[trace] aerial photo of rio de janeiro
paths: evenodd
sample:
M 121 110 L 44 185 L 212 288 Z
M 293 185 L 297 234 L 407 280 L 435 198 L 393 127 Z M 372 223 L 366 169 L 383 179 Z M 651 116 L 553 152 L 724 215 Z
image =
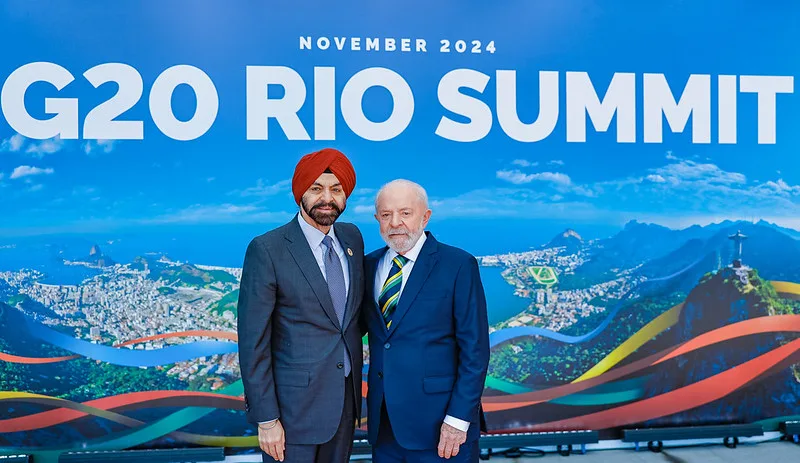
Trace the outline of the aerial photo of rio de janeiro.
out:
M 793 343 L 793 334 L 778 334 L 769 326 L 748 327 L 753 319 L 784 323 L 800 311 L 800 231 L 759 217 L 667 225 L 630 219 L 620 225 L 588 223 L 577 215 L 574 226 L 564 214 L 554 224 L 542 218 L 502 220 L 509 238 L 483 245 L 493 235 L 478 220 L 471 226 L 481 235 L 463 243 L 478 259 L 489 309 L 491 358 L 483 401 L 490 430 L 542 430 L 592 427 L 609 431 L 631 423 L 658 424 L 663 417 L 688 423 L 745 416 L 751 421 L 788 414 L 800 392 L 800 365 L 792 355 L 764 358 Z M 249 238 L 293 218 L 285 179 L 229 191 L 230 204 L 190 207 L 149 223 L 84 234 L 77 224 L 63 223 L 63 233 L 16 233 L 8 226 L 0 242 L 0 359 L 0 392 L 36 395 L 3 406 L 6 446 L 44 445 L 50 435 L 69 441 L 102 439 L 148 423 L 175 420 L 173 426 L 153 431 L 146 442 L 205 444 L 221 441 L 232 447 L 252 445 L 253 431 L 241 417 L 243 406 L 236 340 L 237 305 L 242 253 Z M 754 185 L 708 161 L 684 159 L 668 151 L 648 174 L 601 185 L 571 185 L 564 161 L 550 162 L 543 173 L 530 161 L 515 159 L 494 174 L 498 194 L 518 194 L 541 178 L 540 190 L 554 189 L 553 195 L 582 195 L 598 206 L 607 189 L 638 188 L 640 201 L 656 201 L 665 184 L 714 192 L 714 207 L 746 200 L 780 204 L 798 191 L 781 180 Z M 715 380 L 722 369 L 751 364 L 754 371 L 730 380 L 730 393 L 703 399 L 692 407 L 656 413 L 648 400 L 666 394 L 685 394 L 689 384 Z M 375 188 L 356 190 L 347 217 L 363 229 L 368 249 L 381 246 L 369 213 Z M 22 195 L 49 181 L 49 175 L 17 169 L 5 187 Z M 448 216 L 428 226 L 436 236 L 456 237 L 462 222 Z M 5 150 L 41 149 L 43 143 L 65 143 L 25 140 L 14 136 L 3 141 Z M 431 209 L 444 213 L 455 200 L 431 195 Z M 89 185 L 72 193 L 90 204 L 95 193 Z M 283 202 L 274 214 L 258 209 Z M 484 206 L 477 192 L 471 202 L 476 207 Z M 58 199 L 52 206 L 55 221 L 59 220 Z

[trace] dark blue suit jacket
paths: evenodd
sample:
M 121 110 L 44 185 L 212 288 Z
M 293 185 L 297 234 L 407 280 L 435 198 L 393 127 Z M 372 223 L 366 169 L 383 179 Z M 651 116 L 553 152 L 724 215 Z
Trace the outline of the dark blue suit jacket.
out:
M 380 422 L 381 403 L 385 402 L 396 440 L 403 447 L 414 450 L 431 449 L 438 447 L 441 426 L 446 415 L 470 422 L 467 441 L 474 441 L 485 427 L 480 399 L 483 391 L 489 358 L 488 320 L 485 296 L 476 259 L 465 251 L 438 242 L 426 231 L 427 238 L 415 263 L 393 316 L 391 328 L 387 330 L 375 301 L 374 286 L 378 262 L 388 249 L 384 247 L 365 256 L 365 278 L 366 288 L 362 313 L 368 329 L 370 358 L 368 385 L 368 437 L 371 444 L 376 444 Z

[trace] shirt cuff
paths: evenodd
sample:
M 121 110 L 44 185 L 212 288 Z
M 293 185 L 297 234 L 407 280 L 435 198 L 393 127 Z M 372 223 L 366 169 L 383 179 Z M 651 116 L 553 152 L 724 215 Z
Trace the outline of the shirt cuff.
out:
M 263 421 L 258 423 L 259 425 L 264 424 L 269 424 L 278 421 L 278 419 L 273 419 L 275 420 Z
M 463 432 L 467 432 L 469 428 L 470 424 L 469 422 L 447 415 L 444 420 L 444 424 L 445 423 Z

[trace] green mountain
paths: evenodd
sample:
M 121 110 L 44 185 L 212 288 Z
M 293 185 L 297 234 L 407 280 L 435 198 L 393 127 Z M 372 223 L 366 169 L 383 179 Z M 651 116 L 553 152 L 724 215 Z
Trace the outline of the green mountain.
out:
M 712 330 L 744 320 L 781 314 L 800 314 L 800 304 L 794 301 L 782 300 L 768 281 L 759 277 L 759 271 L 742 269 L 739 274 L 733 268 L 725 268 L 718 272 L 707 274 L 689 294 L 677 324 L 666 333 L 671 345 L 680 344 Z M 791 368 L 787 365 L 780 369 L 774 369 L 762 375 L 759 380 L 729 395 L 697 408 L 656 420 L 644 424 L 650 426 L 679 422 L 689 425 L 736 421 L 751 422 L 770 417 L 796 414 L 797 401 L 800 396 L 800 385 Z M 645 389 L 645 397 L 653 397 L 703 380 L 742 364 L 770 351 L 795 338 L 796 334 L 765 333 L 747 336 L 708 346 L 664 363 L 657 368 Z
M 216 313 L 221 316 L 228 310 L 232 311 L 235 316 L 238 316 L 238 307 L 239 289 L 238 289 L 226 294 L 222 299 L 209 307 L 209 311 Z
M 207 270 L 201 269 L 191 264 L 173 265 L 163 262 L 150 260 L 141 256 L 134 259 L 131 268 L 138 270 L 150 269 L 149 278 L 163 281 L 165 286 L 182 286 L 212 289 L 223 292 L 230 292 L 238 283 L 237 278 L 227 272 L 220 270 Z
M 642 266 L 637 273 L 650 278 L 656 278 L 682 271 L 681 280 L 683 289 L 691 289 L 705 273 L 727 266 L 733 261 L 733 242 L 728 238 L 740 230 L 747 238 L 742 245 L 742 260 L 744 264 L 759 270 L 759 274 L 769 280 L 800 281 L 800 242 L 772 226 L 742 222 L 720 229 L 706 240 L 691 240 L 667 255 L 649 262 Z
M 565 249 L 564 254 L 570 255 L 574 254 L 582 248 L 583 244 L 583 239 L 577 232 L 571 229 L 568 229 L 556 236 L 546 245 L 543 247 L 548 248 L 564 247 Z

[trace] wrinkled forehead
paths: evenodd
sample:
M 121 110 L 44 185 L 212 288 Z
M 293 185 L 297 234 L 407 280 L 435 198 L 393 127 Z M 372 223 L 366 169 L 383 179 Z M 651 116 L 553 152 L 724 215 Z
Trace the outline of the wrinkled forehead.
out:
M 423 204 L 416 191 L 408 186 L 398 185 L 385 189 L 380 195 L 377 202 L 377 206 L 378 210 L 389 210 L 418 209 L 422 208 Z

